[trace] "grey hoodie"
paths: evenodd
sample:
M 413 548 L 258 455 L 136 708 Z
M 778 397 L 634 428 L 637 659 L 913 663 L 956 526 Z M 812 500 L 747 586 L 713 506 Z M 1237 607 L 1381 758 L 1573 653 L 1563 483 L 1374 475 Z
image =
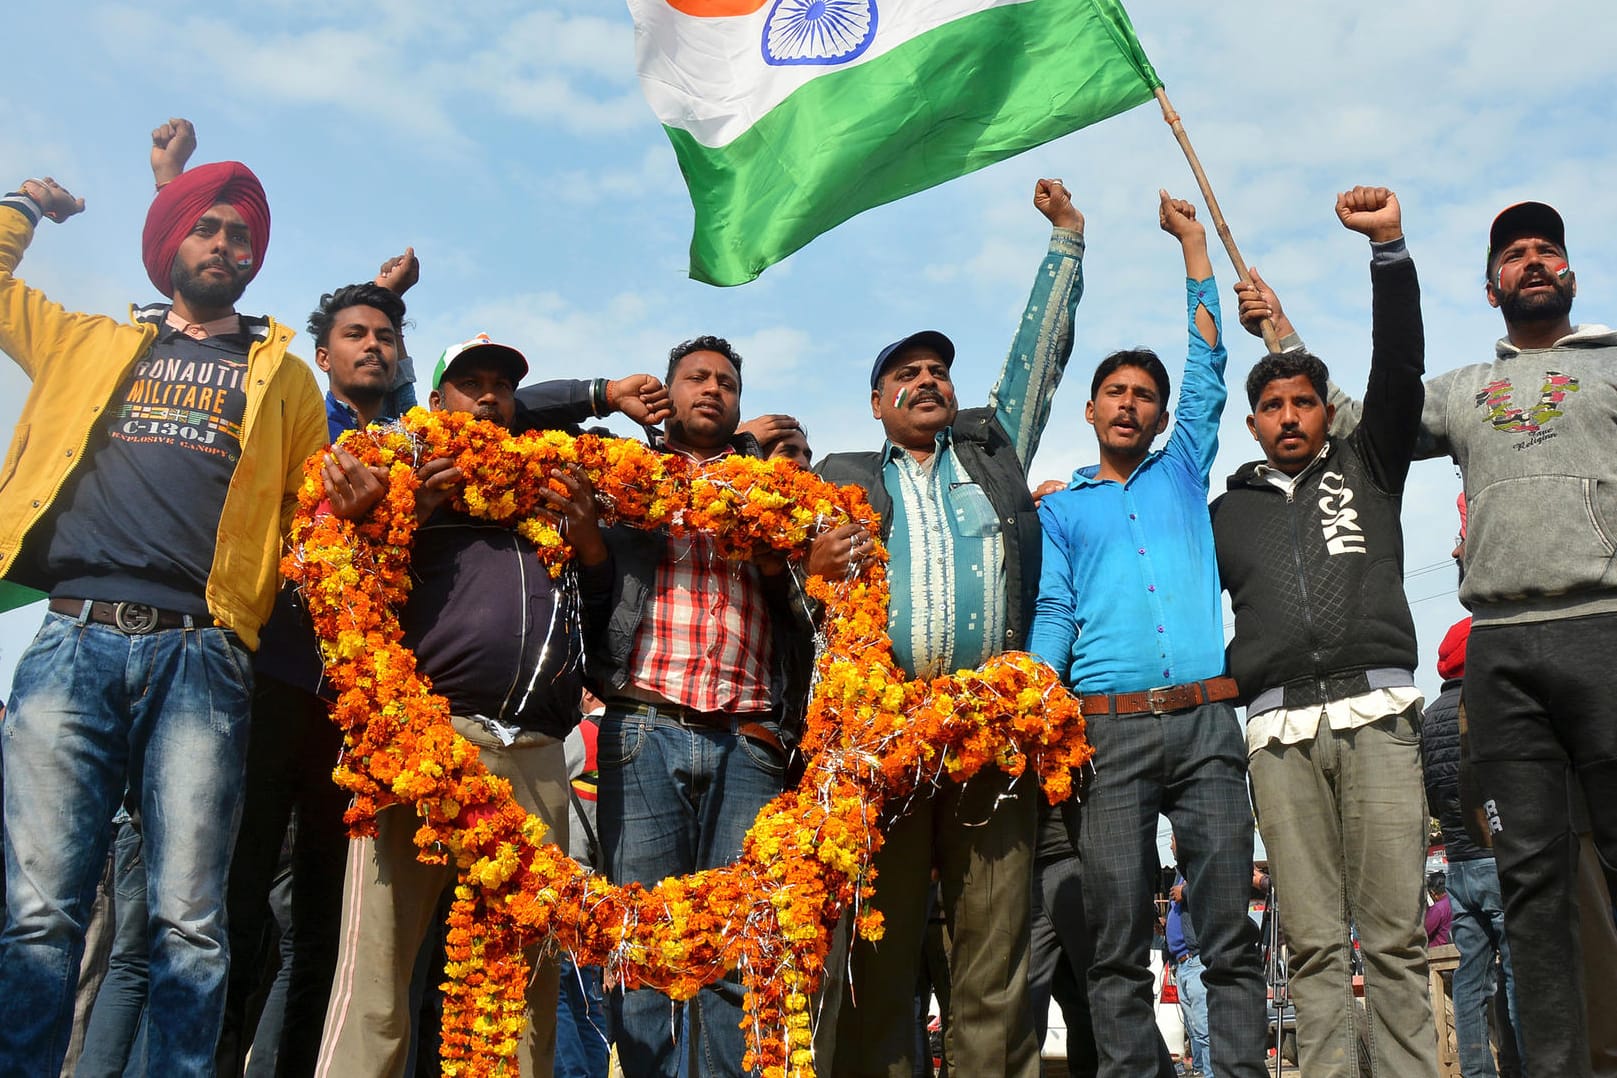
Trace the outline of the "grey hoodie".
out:
M 1479 624 L 1537 621 L 1617 611 L 1617 331 L 1600 325 L 1580 325 L 1550 348 L 1522 350 L 1501 338 L 1493 362 L 1455 369 L 1427 380 L 1418 457 L 1451 456 L 1461 468 L 1467 505 L 1465 576 L 1458 596 Z M 1356 408 L 1338 396 L 1337 428 L 1356 425 Z

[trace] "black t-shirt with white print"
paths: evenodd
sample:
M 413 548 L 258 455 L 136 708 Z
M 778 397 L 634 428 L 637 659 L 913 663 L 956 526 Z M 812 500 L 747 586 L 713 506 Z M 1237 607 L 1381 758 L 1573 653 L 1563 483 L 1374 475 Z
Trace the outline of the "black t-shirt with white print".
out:
M 59 497 L 45 562 L 54 597 L 147 603 L 165 609 L 204 617 L 208 612 L 204 596 L 226 492 L 241 450 L 248 354 L 257 325 L 244 319 L 243 331 L 196 340 L 165 324 L 147 355 L 137 362 L 129 379 L 112 398 L 104 423 L 92 433 L 87 456 L 71 488 Z

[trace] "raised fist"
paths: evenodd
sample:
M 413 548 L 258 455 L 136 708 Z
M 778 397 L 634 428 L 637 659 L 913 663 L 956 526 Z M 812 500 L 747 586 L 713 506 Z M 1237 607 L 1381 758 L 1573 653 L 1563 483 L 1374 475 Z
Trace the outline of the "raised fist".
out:
M 1205 228 L 1196 218 L 1196 210 L 1193 204 L 1188 201 L 1171 197 L 1165 190 L 1159 190 L 1160 203 L 1159 210 L 1159 226 L 1166 232 L 1182 241 L 1188 238 L 1199 238 L 1205 236 Z
M 20 185 L 19 190 L 30 197 L 40 208 L 44 215 L 53 221 L 59 223 L 84 210 L 86 204 L 82 198 L 76 198 L 49 176 L 41 180 L 28 179 Z
M 412 247 L 407 247 L 402 254 L 387 259 L 381 266 L 373 283 L 402 296 L 407 290 L 418 282 L 420 269 L 418 259 L 415 255 Z
M 198 143 L 194 126 L 189 120 L 182 118 L 172 118 L 151 132 L 152 146 L 150 161 L 155 182 L 159 188 L 178 177 L 184 170 Z
M 1389 188 L 1358 186 L 1337 195 L 1336 212 L 1344 227 L 1367 236 L 1372 242 L 1385 242 L 1402 237 L 1400 206 L 1396 196 Z
M 1070 193 L 1061 180 L 1040 178 L 1037 182 L 1034 194 L 1034 205 L 1054 226 L 1081 232 L 1084 227 L 1084 216 L 1073 206 Z

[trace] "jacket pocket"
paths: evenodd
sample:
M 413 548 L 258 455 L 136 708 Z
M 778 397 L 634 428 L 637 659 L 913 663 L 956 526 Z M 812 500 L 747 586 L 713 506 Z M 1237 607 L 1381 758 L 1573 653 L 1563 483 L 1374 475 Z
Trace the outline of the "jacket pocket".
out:
M 26 447 L 30 427 L 26 425 L 17 425 L 4 462 L 0 467 L 0 490 L 4 488 L 10 481 L 15 473 L 19 461 Z
M 1560 595 L 1576 589 L 1617 584 L 1617 503 L 1617 489 L 1594 478 L 1568 475 L 1542 475 L 1504 480 L 1488 486 L 1470 501 L 1466 547 L 1464 598 L 1484 601 Z

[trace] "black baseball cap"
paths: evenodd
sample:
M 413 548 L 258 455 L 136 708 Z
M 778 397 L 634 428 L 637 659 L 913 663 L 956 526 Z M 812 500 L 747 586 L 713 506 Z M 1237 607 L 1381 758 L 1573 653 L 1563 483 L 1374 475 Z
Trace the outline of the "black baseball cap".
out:
M 1515 240 L 1525 236 L 1533 236 L 1553 241 L 1564 253 L 1566 249 L 1564 222 L 1558 212 L 1547 204 L 1534 201 L 1526 201 L 1511 205 L 1499 213 L 1491 226 L 1485 272 L 1491 275 L 1496 252 Z
M 939 331 L 923 330 L 888 345 L 879 352 L 871 372 L 871 389 L 876 388 L 885 367 L 894 356 L 912 347 L 924 347 L 936 353 L 943 361 L 946 368 L 951 367 L 955 356 L 955 347 L 950 339 Z

